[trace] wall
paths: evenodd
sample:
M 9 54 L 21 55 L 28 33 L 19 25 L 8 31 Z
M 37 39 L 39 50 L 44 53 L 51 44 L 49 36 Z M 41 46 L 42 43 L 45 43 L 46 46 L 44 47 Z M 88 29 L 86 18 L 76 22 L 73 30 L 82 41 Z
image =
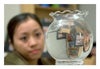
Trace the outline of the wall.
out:
M 7 33 L 6 30 L 8 29 L 6 29 L 8 22 L 11 18 L 17 14 L 21 13 L 20 12 L 20 5 L 18 4 L 5 4 L 4 7 L 4 37 L 5 35 L 4 39 L 5 38 Z
M 89 12 L 88 17 L 87 15 L 86 20 L 89 24 L 93 32 L 94 40 L 95 42 L 96 40 L 96 5 L 94 4 L 82 4 L 80 5 L 79 6 L 79 10 L 83 10 L 84 11 L 85 10 Z

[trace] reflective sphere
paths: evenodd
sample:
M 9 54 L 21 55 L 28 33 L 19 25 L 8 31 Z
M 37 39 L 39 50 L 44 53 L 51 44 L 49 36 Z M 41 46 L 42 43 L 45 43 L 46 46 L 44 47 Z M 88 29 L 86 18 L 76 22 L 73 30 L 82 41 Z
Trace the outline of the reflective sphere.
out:
M 52 13 L 49 14 L 54 18 L 54 20 L 49 27 L 49 28 L 46 35 L 46 42 L 48 51 L 52 57 L 56 60 L 56 65 L 58 62 L 58 64 L 62 63 L 62 65 L 65 61 L 66 64 L 83 64 L 82 60 L 83 62 L 83 58 L 84 59 L 87 57 L 90 52 L 92 48 L 93 40 L 93 36 L 91 30 L 88 25 L 89 24 L 85 22 L 84 17 L 87 14 L 82 13 L 84 12 L 79 11 L 75 10 L 77 11 L 72 11 L 66 10 L 62 12 L 59 11 Z

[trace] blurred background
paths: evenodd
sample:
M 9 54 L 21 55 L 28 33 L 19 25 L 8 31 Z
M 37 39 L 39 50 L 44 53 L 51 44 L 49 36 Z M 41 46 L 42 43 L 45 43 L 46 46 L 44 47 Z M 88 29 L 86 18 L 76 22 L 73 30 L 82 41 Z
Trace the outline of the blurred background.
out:
M 20 13 L 28 12 L 33 13 L 34 13 L 39 17 L 44 28 L 45 32 L 47 31 L 48 27 L 52 21 L 52 19 L 49 15 L 50 12 L 60 11 L 67 10 L 77 10 L 84 11 L 88 11 L 89 13 L 87 17 L 85 19 L 92 29 L 94 39 L 93 37 L 94 44 L 93 42 L 93 48 L 91 52 L 85 61 L 85 64 L 91 65 L 95 65 L 96 63 L 96 5 L 94 4 L 5 4 L 4 7 L 4 37 L 5 41 L 3 42 L 5 42 L 4 46 L 5 44 L 4 49 L 5 55 L 6 57 L 7 52 L 11 52 L 13 49 L 13 48 L 9 46 L 7 32 L 7 28 L 6 30 L 8 22 L 13 16 L 14 16 Z M 45 54 L 42 56 L 50 57 L 47 52 L 46 45 L 44 51 Z

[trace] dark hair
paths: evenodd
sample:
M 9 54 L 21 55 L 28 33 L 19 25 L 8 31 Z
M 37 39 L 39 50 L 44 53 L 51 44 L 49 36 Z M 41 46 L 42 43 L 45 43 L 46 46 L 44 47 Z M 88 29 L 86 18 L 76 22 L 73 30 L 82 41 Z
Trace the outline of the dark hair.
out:
M 41 29 L 43 29 L 42 25 L 39 19 L 35 14 L 27 13 L 22 13 L 20 14 L 15 16 L 10 20 L 8 24 L 7 29 L 8 36 L 11 41 L 12 44 L 13 42 L 13 37 L 15 30 L 16 27 L 24 21 L 28 19 L 28 18 L 32 18 L 33 20 L 38 21 L 36 22 L 40 25 Z

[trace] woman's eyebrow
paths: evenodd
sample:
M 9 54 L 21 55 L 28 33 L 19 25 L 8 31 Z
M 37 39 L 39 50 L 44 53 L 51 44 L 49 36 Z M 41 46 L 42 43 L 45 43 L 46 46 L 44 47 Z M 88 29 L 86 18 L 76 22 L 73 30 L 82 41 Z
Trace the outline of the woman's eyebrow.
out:
M 26 32 L 24 32 L 19 35 L 28 35 L 28 33 Z
M 28 31 L 24 31 L 19 34 L 21 35 L 29 35 L 29 32 Z M 37 28 L 33 30 L 32 33 L 33 33 L 37 32 L 41 30 L 40 28 Z
M 35 29 L 32 31 L 35 32 L 42 30 L 39 28 Z

